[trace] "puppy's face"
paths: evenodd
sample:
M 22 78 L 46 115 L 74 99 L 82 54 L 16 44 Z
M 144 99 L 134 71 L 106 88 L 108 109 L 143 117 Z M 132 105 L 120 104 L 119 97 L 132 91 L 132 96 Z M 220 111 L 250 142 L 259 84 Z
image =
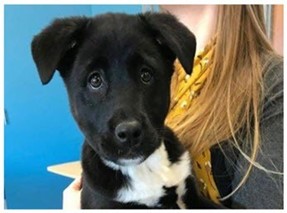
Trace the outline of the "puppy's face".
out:
M 143 160 L 148 156 L 158 147 L 160 140 L 158 136 L 159 132 L 162 127 L 169 105 L 169 84 L 172 72 L 172 61 L 165 56 L 160 46 L 145 30 L 143 26 L 133 19 L 115 21 L 105 18 L 104 20 L 96 20 L 91 23 L 88 35 L 84 40 L 77 56 L 73 67 L 69 75 L 65 80 L 69 95 L 73 114 L 89 143 L 100 156 L 119 164 L 124 164 L 124 162 L 137 162 Z
M 67 87 L 72 113 L 90 146 L 104 159 L 120 165 L 127 165 L 140 163 L 148 157 L 160 144 L 160 134 L 169 107 L 170 81 L 173 71 L 173 62 L 177 56 L 186 70 L 191 71 L 195 48 L 195 41 L 193 35 L 170 15 L 157 14 L 157 15 L 148 14 L 140 16 L 131 16 L 120 14 L 108 14 L 92 18 L 74 18 L 57 20 L 34 39 L 32 46 L 33 56 L 38 68 L 41 79 L 44 84 L 49 82 L 55 70 L 59 70 Z M 176 26 L 180 28 L 174 30 Z

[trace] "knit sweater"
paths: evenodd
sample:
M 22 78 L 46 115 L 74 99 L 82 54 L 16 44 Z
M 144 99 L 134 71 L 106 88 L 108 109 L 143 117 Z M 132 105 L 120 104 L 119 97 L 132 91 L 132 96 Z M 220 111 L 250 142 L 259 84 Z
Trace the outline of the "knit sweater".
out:
M 267 66 L 264 78 L 264 98 L 263 109 L 260 121 L 260 125 L 261 143 L 256 162 L 265 168 L 272 171 L 283 172 L 283 61 L 280 59 L 275 59 Z M 245 184 L 230 198 L 223 203 L 227 206 L 233 208 L 262 209 L 283 209 L 283 175 L 272 174 L 254 166 Z M 211 150 L 212 171 L 216 185 L 222 197 L 230 193 L 238 185 L 246 171 L 249 162 L 237 151 L 229 147 L 229 143 L 222 143 L 224 152 L 218 147 L 213 147 Z

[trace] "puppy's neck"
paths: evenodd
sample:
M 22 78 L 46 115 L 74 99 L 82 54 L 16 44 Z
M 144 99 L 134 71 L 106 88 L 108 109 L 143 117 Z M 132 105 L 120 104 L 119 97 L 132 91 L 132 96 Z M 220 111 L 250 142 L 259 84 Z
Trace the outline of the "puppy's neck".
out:
M 148 167 L 151 171 L 158 170 L 158 168 L 157 167 L 165 165 L 169 165 L 170 163 L 168 160 L 168 155 L 163 141 L 162 140 L 161 144 L 158 149 L 155 150 L 148 158 L 143 161 L 143 157 L 139 157 L 132 159 L 125 159 L 119 160 L 119 164 L 117 164 L 111 161 L 101 158 L 104 164 L 110 168 L 114 170 L 120 170 L 123 172 L 133 169 L 138 169 L 142 167 Z
M 171 162 L 170 157 L 163 140 L 161 144 L 145 161 L 138 164 L 133 164 L 122 166 L 106 160 L 103 161 L 105 165 L 115 171 L 120 172 L 123 176 L 127 177 L 128 184 L 122 186 L 117 193 L 115 200 L 117 201 L 126 203 L 131 202 L 135 202 L 149 206 L 156 206 L 159 202 L 161 197 L 165 196 L 166 193 L 165 188 L 176 187 L 176 193 L 182 195 L 185 190 L 185 181 L 188 176 L 191 175 L 190 161 L 189 156 L 187 151 L 182 153 L 176 162 Z M 133 162 L 139 161 L 141 159 L 134 159 Z
M 122 174 L 129 177 L 133 179 L 135 176 L 139 176 L 143 177 L 150 178 L 151 174 L 156 177 L 160 179 L 163 184 L 168 187 L 175 185 L 180 180 L 178 179 L 183 179 L 190 175 L 191 169 L 190 164 L 190 160 L 189 155 L 187 151 L 183 152 L 177 162 L 171 162 L 170 157 L 166 148 L 164 141 L 162 141 L 158 149 L 155 150 L 146 160 L 142 162 L 141 161 L 143 159 L 139 158 L 130 160 L 129 164 L 123 165 L 119 165 L 114 163 L 110 161 L 104 160 L 103 161 L 105 165 L 113 170 L 117 171 L 121 171 Z M 141 162 L 137 164 L 135 163 L 137 162 Z

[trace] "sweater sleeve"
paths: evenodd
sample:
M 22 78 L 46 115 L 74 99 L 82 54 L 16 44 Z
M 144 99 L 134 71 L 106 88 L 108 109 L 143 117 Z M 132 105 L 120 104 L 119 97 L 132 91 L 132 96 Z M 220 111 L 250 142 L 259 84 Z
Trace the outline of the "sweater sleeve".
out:
M 264 92 L 265 96 L 262 115 L 260 123 L 261 141 L 260 149 L 258 153 L 257 161 L 264 169 L 260 169 L 254 166 L 245 184 L 233 195 L 232 199 L 235 207 L 241 207 L 249 209 L 283 209 L 283 175 L 270 173 L 269 171 L 283 173 L 283 63 L 281 61 L 270 66 L 264 77 Z M 244 157 L 239 154 L 236 164 L 237 169 L 234 174 L 234 178 L 232 184 L 233 189 L 238 185 L 248 165 L 248 161 Z

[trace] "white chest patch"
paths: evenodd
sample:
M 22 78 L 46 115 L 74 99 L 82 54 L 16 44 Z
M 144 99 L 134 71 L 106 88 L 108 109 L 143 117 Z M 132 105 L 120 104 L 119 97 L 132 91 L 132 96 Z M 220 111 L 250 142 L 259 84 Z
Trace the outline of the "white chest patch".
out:
M 130 182 L 128 187 L 124 187 L 118 191 L 116 200 L 120 202 L 135 202 L 147 205 L 148 206 L 154 206 L 158 203 L 159 199 L 165 195 L 165 191 L 163 187 L 167 187 L 178 186 L 177 190 L 176 190 L 179 195 L 179 199 L 185 192 L 185 180 L 191 173 L 191 167 L 189 155 L 187 151 L 182 154 L 179 161 L 173 164 L 169 161 L 167 152 L 163 142 L 162 144 L 152 155 L 148 157 L 145 161 L 138 165 L 128 166 L 111 166 L 115 169 L 120 169 L 124 175 L 126 175 L 130 178 Z M 178 204 L 180 204 L 180 200 L 178 200 Z

